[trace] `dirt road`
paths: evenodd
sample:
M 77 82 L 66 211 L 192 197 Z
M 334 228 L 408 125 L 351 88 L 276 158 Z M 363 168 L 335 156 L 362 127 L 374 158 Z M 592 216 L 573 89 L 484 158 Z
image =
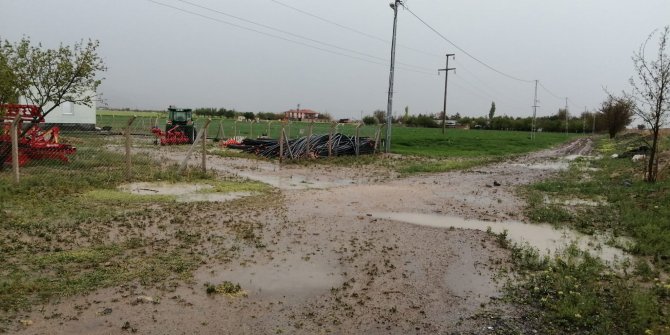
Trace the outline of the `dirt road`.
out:
M 494 238 L 481 230 L 431 227 L 391 219 L 397 214 L 416 214 L 490 221 L 493 227 L 498 221 L 523 220 L 523 201 L 514 194 L 518 186 L 540 180 L 567 166 L 566 156 L 590 154 L 590 139 L 581 139 L 562 147 L 535 153 L 504 162 L 463 171 L 399 178 L 389 172 L 325 166 L 278 166 L 272 163 L 242 159 L 212 158 L 208 165 L 225 174 L 233 174 L 270 183 L 281 190 L 281 205 L 276 211 L 251 218 L 263 224 L 264 251 L 243 251 L 239 261 L 226 263 L 208 262 L 195 272 L 193 281 L 171 289 L 145 288 L 138 284 L 106 289 L 42 306 L 20 318 L 30 321 L 30 325 L 17 327 L 21 333 L 60 334 L 112 334 L 130 332 L 145 334 L 418 334 L 487 334 L 524 323 L 515 319 L 515 309 L 498 302 L 504 278 L 499 277 L 499 270 L 508 266 L 508 252 L 498 247 Z M 219 283 L 225 281 L 239 283 L 247 296 L 207 295 L 204 283 Z M 532 333 L 530 328 L 521 331 Z

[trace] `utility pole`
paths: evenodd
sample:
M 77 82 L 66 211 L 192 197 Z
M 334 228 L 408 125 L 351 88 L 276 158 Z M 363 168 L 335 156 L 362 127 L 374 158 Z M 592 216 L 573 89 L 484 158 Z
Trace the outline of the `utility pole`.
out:
M 592 131 L 592 135 L 596 134 L 595 133 L 596 127 L 596 112 L 594 112 L 593 115 Z
M 455 70 L 455 68 L 449 68 L 449 58 L 453 56 L 455 60 L 455 55 L 453 54 L 446 54 L 446 65 L 444 69 L 438 69 L 438 76 L 440 71 L 445 71 L 445 81 L 443 111 L 442 130 L 442 134 L 446 134 L 446 118 L 447 114 L 446 112 L 447 92 L 448 74 L 450 70 Z
M 586 105 L 585 108 L 583 118 L 583 134 L 585 135 L 586 120 L 586 116 L 588 111 Z
M 535 80 L 534 97 L 533 111 L 533 115 L 531 127 L 531 139 L 535 139 L 536 127 L 536 114 L 538 105 L 537 94 L 538 84 L 538 80 Z
M 566 96 L 565 100 L 566 104 L 565 104 L 566 122 L 566 135 L 568 134 L 569 128 L 568 123 L 569 125 L 569 121 L 568 104 L 568 99 Z
M 388 95 L 387 114 L 387 125 L 386 129 L 385 150 L 386 154 L 390 152 L 391 143 L 392 123 L 392 110 L 393 92 L 394 76 L 395 54 L 396 40 L 397 22 L 398 6 L 403 4 L 401 0 L 394 0 L 394 3 L 390 4 L 391 8 L 394 10 L 393 33 L 392 37 L 391 60 L 390 64 L 389 87 Z

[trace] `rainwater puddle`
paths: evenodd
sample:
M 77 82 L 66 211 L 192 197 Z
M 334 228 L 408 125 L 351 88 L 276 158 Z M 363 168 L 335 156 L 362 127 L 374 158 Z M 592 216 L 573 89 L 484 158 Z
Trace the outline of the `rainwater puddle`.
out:
M 321 294 L 341 284 L 342 278 L 337 269 L 327 265 L 301 259 L 296 256 L 291 256 L 286 260 L 279 260 L 263 265 L 254 265 L 212 273 L 209 271 L 195 274 L 197 280 L 217 284 L 224 281 L 239 283 L 249 295 L 258 295 L 276 297 L 304 298 L 317 294 Z
M 119 188 L 120 191 L 141 195 L 174 195 L 177 202 L 220 202 L 229 201 L 256 194 L 253 192 L 231 192 L 225 193 L 209 192 L 214 186 L 206 184 L 180 183 L 157 183 L 140 182 L 122 185 Z
M 288 177 L 280 176 L 272 176 L 243 172 L 237 172 L 238 176 L 265 183 L 277 188 L 288 190 L 311 189 L 323 189 L 348 185 L 355 184 L 354 180 L 348 179 L 339 179 L 331 181 L 326 181 L 310 179 L 304 176 L 298 175 L 292 175 Z
M 373 213 L 373 217 L 405 222 L 418 225 L 441 228 L 451 228 L 449 227 L 486 231 L 490 227 L 491 231 L 498 234 L 507 229 L 508 238 L 513 242 L 521 244 L 527 244 L 539 250 L 541 254 L 552 254 L 563 249 L 572 242 L 576 242 L 579 248 L 599 257 L 604 261 L 611 264 L 628 258 L 623 250 L 608 246 L 594 237 L 581 234 L 568 229 L 557 229 L 547 224 L 531 224 L 515 221 L 498 222 L 474 220 L 467 220 L 457 217 L 410 213 L 397 213 L 387 212 L 385 213 Z
M 549 200 L 545 202 L 548 203 L 553 203 L 560 204 L 568 206 L 582 206 L 595 207 L 603 205 L 607 205 L 608 204 L 604 201 L 582 200 L 584 199 L 566 199 L 568 200 L 556 201 Z
M 555 171 L 567 170 L 569 167 L 569 161 L 556 161 L 554 162 L 548 162 L 533 164 L 528 164 L 520 163 L 510 164 L 513 166 L 518 166 L 534 170 L 557 170 Z

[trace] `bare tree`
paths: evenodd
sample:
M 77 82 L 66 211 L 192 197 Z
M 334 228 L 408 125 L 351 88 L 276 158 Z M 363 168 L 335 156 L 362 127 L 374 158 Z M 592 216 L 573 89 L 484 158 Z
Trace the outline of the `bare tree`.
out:
M 641 46 L 638 51 L 634 53 L 632 58 L 637 77 L 633 77 L 629 80 L 632 87 L 632 99 L 634 99 L 636 115 L 643 119 L 648 126 L 652 134 L 651 150 L 647 167 L 645 181 L 650 182 L 655 182 L 657 178 L 658 166 L 658 146 L 660 129 L 667 121 L 668 113 L 670 109 L 670 58 L 667 52 L 668 40 L 670 33 L 670 26 L 665 26 L 659 37 L 657 55 L 653 58 L 648 58 L 646 53 L 647 45 L 656 32 L 652 32 Z
M 617 133 L 621 131 L 632 122 L 632 118 L 634 114 L 634 103 L 630 98 L 624 97 L 617 97 L 610 94 L 607 99 L 603 102 L 599 111 L 599 116 L 603 119 L 606 124 L 610 138 L 614 138 Z

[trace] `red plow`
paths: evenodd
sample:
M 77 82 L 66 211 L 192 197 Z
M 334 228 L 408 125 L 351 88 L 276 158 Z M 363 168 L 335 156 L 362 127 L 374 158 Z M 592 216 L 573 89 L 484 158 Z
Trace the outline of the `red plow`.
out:
M 191 142 L 189 138 L 184 131 L 181 130 L 179 125 L 177 125 L 164 132 L 160 128 L 154 127 L 150 131 L 157 137 L 156 144 L 160 143 L 160 145 L 174 145 L 187 144 Z
M 11 147 L 11 124 L 14 119 L 19 116 L 17 131 L 19 148 L 18 162 L 21 167 L 32 160 L 40 160 L 44 159 L 59 160 L 64 162 L 68 162 L 68 155 L 73 155 L 76 151 L 75 147 L 67 144 L 59 143 L 60 128 L 55 126 L 48 130 L 44 130 L 39 127 L 38 123 L 44 123 L 44 117 L 41 110 L 38 106 L 32 105 L 5 104 L 0 106 L 0 110 L 5 110 L 4 118 L 0 120 L 2 127 L 2 131 L 0 134 L 0 164 L 8 164 L 12 162 Z M 23 121 L 32 122 L 30 128 L 24 129 Z

